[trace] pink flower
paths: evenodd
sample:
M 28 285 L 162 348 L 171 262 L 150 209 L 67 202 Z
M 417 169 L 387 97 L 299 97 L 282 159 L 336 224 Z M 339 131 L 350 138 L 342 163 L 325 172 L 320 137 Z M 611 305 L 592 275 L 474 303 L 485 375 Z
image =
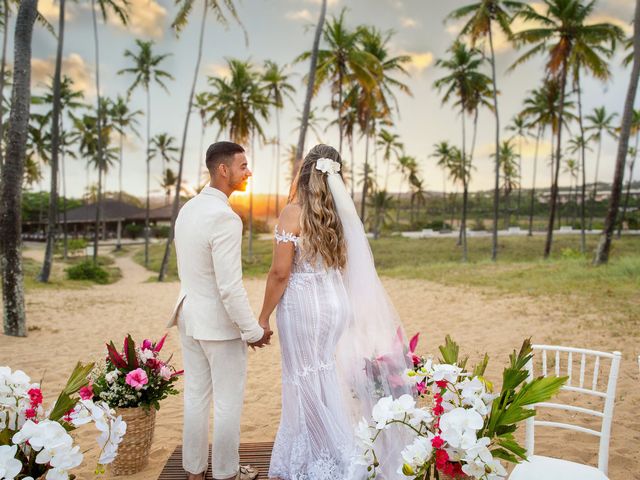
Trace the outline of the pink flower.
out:
M 25 410 L 25 417 L 28 419 L 32 419 L 36 417 L 36 412 L 35 408 L 30 408 Z
M 36 407 L 41 404 L 42 404 L 43 398 L 42 391 L 38 388 L 32 388 L 27 392 L 30 398 L 31 405 L 32 407 Z
M 416 384 L 417 391 L 421 394 L 423 394 L 427 393 L 427 390 L 425 381 L 423 381 Z
M 414 354 L 418 343 L 419 337 L 419 333 L 417 333 L 410 339 L 409 346 L 409 351 Z
M 87 386 L 83 387 L 78 391 L 79 395 L 82 400 L 90 400 L 93 398 L 94 394 L 91 383 Z
M 172 372 L 170 368 L 165 365 L 162 365 L 160 369 L 159 374 L 163 380 L 168 381 L 170 380 L 172 376 Z
M 144 339 L 142 343 L 142 345 L 141 349 L 144 350 L 148 350 L 152 349 L 153 346 L 151 340 L 147 339 Z
M 125 380 L 127 384 L 136 390 L 141 390 L 148 382 L 148 378 L 146 373 L 143 369 L 139 368 L 132 371 L 127 374 Z
M 146 361 L 146 366 L 154 370 L 160 370 L 163 365 L 163 363 L 159 360 L 155 358 L 151 358 Z

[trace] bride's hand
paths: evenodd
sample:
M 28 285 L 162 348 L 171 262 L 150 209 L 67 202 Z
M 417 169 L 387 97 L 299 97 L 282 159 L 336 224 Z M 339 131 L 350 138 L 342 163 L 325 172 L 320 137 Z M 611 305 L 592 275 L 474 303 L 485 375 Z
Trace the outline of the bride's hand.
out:
M 269 318 L 260 318 L 259 321 L 259 325 L 263 328 L 268 331 L 271 330 L 270 327 Z

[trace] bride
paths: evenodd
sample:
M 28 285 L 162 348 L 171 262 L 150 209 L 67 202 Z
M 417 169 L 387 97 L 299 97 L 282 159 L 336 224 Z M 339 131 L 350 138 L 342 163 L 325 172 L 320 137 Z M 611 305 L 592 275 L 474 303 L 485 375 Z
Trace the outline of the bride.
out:
M 336 149 L 326 145 L 316 145 L 305 157 L 292 186 L 289 204 L 282 210 L 275 233 L 274 252 L 259 320 L 262 328 L 269 328 L 270 317 L 277 305 L 277 322 L 282 358 L 282 409 L 280 425 L 272 453 L 269 476 L 284 480 L 367 479 L 365 462 L 358 462 L 358 445 L 354 432 L 360 418 L 370 418 L 372 408 L 379 398 L 389 395 L 397 397 L 412 390 L 402 382 L 402 373 L 407 366 L 404 336 L 396 313 L 376 273 L 370 248 L 361 222 L 342 178 L 342 161 Z M 402 430 L 391 430 L 378 444 L 380 468 L 376 478 L 385 479 L 406 478 L 397 470 L 401 467 L 400 452 Z

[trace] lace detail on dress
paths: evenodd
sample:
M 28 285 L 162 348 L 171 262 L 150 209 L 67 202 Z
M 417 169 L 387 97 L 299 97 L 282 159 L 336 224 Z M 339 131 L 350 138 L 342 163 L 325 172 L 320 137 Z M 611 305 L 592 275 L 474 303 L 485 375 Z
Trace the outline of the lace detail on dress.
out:
M 277 225 L 275 228 L 274 235 L 277 243 L 293 243 L 296 247 L 301 239 L 292 233 L 286 232 L 283 228 L 281 232 L 278 231 Z

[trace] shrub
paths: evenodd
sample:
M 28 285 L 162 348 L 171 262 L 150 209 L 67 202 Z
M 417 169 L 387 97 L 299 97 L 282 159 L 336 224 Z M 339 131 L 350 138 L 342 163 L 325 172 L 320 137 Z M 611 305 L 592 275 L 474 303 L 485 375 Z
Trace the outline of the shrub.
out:
M 164 238 L 164 239 L 168 238 L 170 230 L 170 226 L 166 225 L 159 225 L 152 228 L 152 235 L 156 237 L 155 238 L 159 239 Z
M 142 225 L 134 224 L 129 224 L 124 227 L 124 229 L 125 233 L 132 239 L 137 239 L 142 233 L 144 228 Z
M 485 231 L 486 227 L 484 223 L 484 220 L 480 218 L 476 218 L 474 221 L 473 225 L 471 226 L 471 230 L 476 231 Z
M 107 284 L 109 281 L 109 274 L 105 269 L 98 265 L 94 265 L 92 261 L 88 260 L 85 260 L 66 269 L 67 277 L 71 280 L 88 280 L 100 284 Z
M 67 248 L 68 246 L 68 251 L 72 253 L 80 251 L 85 249 L 88 243 L 85 239 L 79 238 L 75 238 L 73 239 L 68 239 Z M 64 250 L 64 241 L 56 241 L 54 253 L 58 254 L 62 254 Z

